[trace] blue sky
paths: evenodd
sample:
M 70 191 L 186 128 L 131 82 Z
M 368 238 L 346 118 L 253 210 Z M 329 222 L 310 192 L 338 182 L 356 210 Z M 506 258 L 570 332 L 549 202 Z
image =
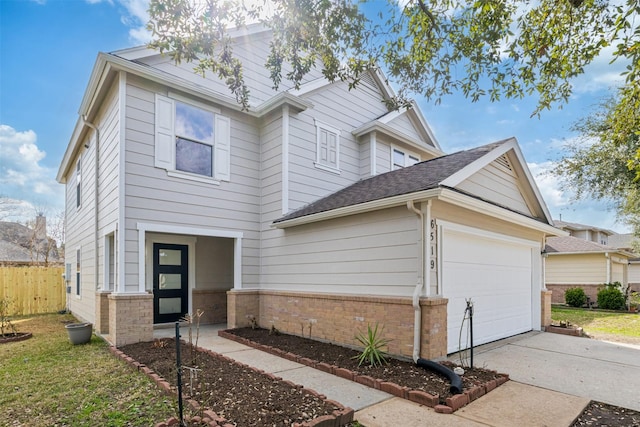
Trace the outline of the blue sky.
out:
M 50 215 L 64 207 L 64 187 L 54 181 L 57 169 L 78 117 L 77 112 L 97 54 L 143 44 L 148 36 L 144 30 L 148 0 L 0 0 L 0 197 L 25 201 L 14 211 L 23 220 L 34 215 L 34 208 L 43 209 Z M 569 130 L 571 125 L 591 111 L 613 86 L 620 83 L 621 64 L 610 65 L 605 57 L 588 67 L 586 74 L 574 82 L 575 93 L 569 104 L 543 113 L 541 119 L 529 117 L 535 106 L 535 99 L 509 100 L 498 103 L 483 101 L 473 103 L 460 95 L 446 96 L 438 106 L 416 98 L 445 152 L 453 152 L 513 136 L 517 138 L 538 185 L 554 218 L 589 224 L 622 232 L 629 231 L 625 225 L 616 222 L 615 215 L 605 204 L 588 201 L 577 203 L 570 201 L 570 195 L 561 191 L 556 180 L 541 173 L 551 168 L 562 152 L 562 142 L 577 136 Z M 0 213 L 0 220 L 7 219 L 7 214 Z

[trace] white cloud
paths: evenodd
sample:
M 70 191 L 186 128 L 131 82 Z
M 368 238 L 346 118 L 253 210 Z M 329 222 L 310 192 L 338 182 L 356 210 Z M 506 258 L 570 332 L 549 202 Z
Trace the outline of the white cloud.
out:
M 132 41 L 138 44 L 147 44 L 151 39 L 151 35 L 146 28 L 146 25 L 149 20 L 148 7 L 149 9 L 149 0 L 118 0 L 118 3 L 126 9 L 126 13 L 122 17 L 122 22 L 126 25 L 130 27 L 129 36 Z
M 604 202 L 589 200 L 574 200 L 572 192 L 562 189 L 556 177 L 549 173 L 556 165 L 553 161 L 538 163 L 527 163 L 543 198 L 553 218 L 570 222 L 574 222 L 613 230 L 619 233 L 630 232 L 630 227 L 626 224 L 619 222 L 616 216 L 615 210 Z
M 41 161 L 46 157 L 46 153 L 37 146 L 37 134 L 33 130 L 18 131 L 8 125 L 0 124 L 0 168 L 0 196 L 23 200 L 41 206 L 45 206 L 55 209 L 59 209 L 64 205 L 63 188 L 55 180 L 56 169 L 41 165 Z

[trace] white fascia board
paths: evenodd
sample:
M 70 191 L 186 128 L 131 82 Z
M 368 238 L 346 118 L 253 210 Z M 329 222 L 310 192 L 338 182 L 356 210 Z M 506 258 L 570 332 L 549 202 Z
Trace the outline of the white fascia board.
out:
M 426 133 L 432 141 L 438 150 L 443 151 L 433 131 L 419 106 L 415 101 L 410 101 L 413 107 L 414 113 L 416 117 L 420 122 L 424 129 Z
M 297 96 L 301 96 L 316 90 L 332 84 L 330 81 L 323 77 L 316 79 L 303 84 L 297 89 L 289 89 L 287 92 L 292 95 Z
M 440 183 L 441 185 L 454 188 L 474 174 L 478 172 L 482 169 L 501 156 L 510 152 L 514 154 L 519 163 L 518 168 L 524 173 L 528 186 L 541 209 L 548 223 L 552 224 L 553 220 L 551 215 L 527 166 L 516 139 L 511 137 L 498 147 L 478 159 L 452 175 Z
M 351 132 L 357 138 L 372 132 L 378 132 L 387 135 L 415 149 L 427 152 L 437 157 L 439 157 L 446 154 L 439 149 L 429 146 L 407 135 L 388 125 L 375 120 L 364 125 Z
M 490 216 L 504 221 L 542 232 L 549 236 L 568 236 L 569 234 L 552 226 L 521 214 L 510 211 L 506 209 L 455 191 L 448 189 L 443 189 L 437 199 L 466 209 Z
M 513 151 L 519 162 L 519 167 L 524 173 L 527 179 L 530 188 L 532 192 L 543 212 L 547 220 L 551 224 L 553 224 L 553 219 L 551 214 L 540 192 L 535 180 L 530 171 L 519 145 L 516 140 Z
M 393 89 L 389 84 L 386 76 L 382 70 L 378 67 L 370 72 L 374 79 L 383 92 L 385 99 L 391 99 L 396 97 L 395 91 Z
M 377 121 L 384 124 L 388 124 L 391 121 L 397 118 L 403 114 L 407 111 L 407 110 L 408 109 L 405 107 L 398 109 L 390 112 L 378 118 Z
M 455 187 L 465 180 L 485 167 L 505 153 L 514 148 L 517 144 L 515 138 L 509 138 L 506 142 L 492 150 L 455 173 L 451 175 L 440 183 L 442 186 Z
M 74 128 L 73 132 L 64 154 L 57 173 L 56 181 L 61 184 L 65 184 L 67 181 L 67 175 L 70 164 L 74 156 L 76 150 L 77 142 L 80 138 L 80 135 L 83 131 L 85 127 L 84 125 L 84 121 L 79 117 Z
M 296 95 L 286 92 L 282 92 L 269 99 L 263 103 L 254 110 L 254 114 L 261 117 L 275 110 L 278 110 L 285 105 L 287 105 L 296 113 L 313 108 L 314 105 L 308 101 L 300 98 Z
M 143 58 L 147 58 L 152 56 L 161 55 L 161 53 L 157 50 L 151 49 L 144 45 L 132 47 L 110 52 L 110 54 L 129 60 L 139 60 Z
M 368 212 L 404 205 L 409 201 L 423 201 L 437 197 L 442 189 L 431 189 L 428 190 L 401 195 L 344 207 L 331 210 L 276 223 L 272 223 L 271 227 L 282 229 L 300 225 L 312 223 L 346 216 Z
M 148 223 L 140 222 L 136 224 L 136 230 L 147 232 L 153 232 L 186 235 L 228 238 L 243 238 L 243 232 L 193 227 L 170 225 L 172 224 L 154 223 Z

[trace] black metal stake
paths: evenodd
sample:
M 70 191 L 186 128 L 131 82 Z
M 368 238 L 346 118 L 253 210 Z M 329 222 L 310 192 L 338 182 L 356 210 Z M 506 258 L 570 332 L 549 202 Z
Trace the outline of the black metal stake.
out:
M 182 388 L 182 369 L 181 365 L 180 344 L 180 337 L 179 322 L 175 322 L 175 327 L 176 354 L 177 377 L 178 399 L 179 416 L 180 426 L 185 427 L 183 416 L 183 411 Z
M 474 367 L 473 358 L 474 351 L 473 338 L 473 305 L 471 305 L 470 308 L 470 315 L 469 319 L 470 325 L 470 365 L 472 369 Z

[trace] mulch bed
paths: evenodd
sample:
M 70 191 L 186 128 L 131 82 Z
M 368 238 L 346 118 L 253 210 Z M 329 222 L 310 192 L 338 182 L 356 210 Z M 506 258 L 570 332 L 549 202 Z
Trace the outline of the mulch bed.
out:
M 30 332 L 18 332 L 14 333 L 7 333 L 9 334 L 0 335 L 0 344 L 22 341 L 28 339 L 32 337 L 32 333 Z
M 199 414 L 190 420 L 189 426 L 211 425 L 230 426 L 312 426 L 324 421 L 337 419 L 339 425 L 347 425 L 353 418 L 353 410 L 344 407 L 340 404 L 329 400 L 313 391 L 242 364 L 229 358 L 207 350 L 197 349 L 182 341 L 181 346 L 182 366 L 198 366 L 197 378 L 190 382 L 189 370 L 183 369 L 183 395 L 187 395 L 187 403 Z M 115 353 L 121 352 L 129 357 L 128 361 L 141 370 L 151 375 L 166 392 L 173 393 L 177 385 L 175 339 L 164 339 L 151 342 L 132 344 L 111 350 Z M 213 420 L 218 424 L 209 424 Z
M 636 427 L 640 426 L 640 412 L 620 407 L 599 402 L 592 401 L 574 423 L 571 427 L 603 427 L 607 426 L 614 427 Z
M 389 364 L 373 367 L 363 365 L 359 367 L 356 359 L 360 352 L 349 348 L 296 336 L 278 333 L 272 333 L 268 330 L 259 328 L 238 328 L 219 332 L 219 335 L 304 364 L 389 392 L 397 396 L 405 398 L 433 407 L 439 412 L 450 413 L 485 394 L 499 385 L 507 381 L 508 376 L 494 371 L 478 368 L 465 368 L 465 373 L 462 377 L 464 394 L 455 396 L 450 393 L 450 384 L 448 379 L 430 371 L 418 367 L 412 362 L 388 358 Z M 443 365 L 453 368 L 453 364 L 442 361 Z

